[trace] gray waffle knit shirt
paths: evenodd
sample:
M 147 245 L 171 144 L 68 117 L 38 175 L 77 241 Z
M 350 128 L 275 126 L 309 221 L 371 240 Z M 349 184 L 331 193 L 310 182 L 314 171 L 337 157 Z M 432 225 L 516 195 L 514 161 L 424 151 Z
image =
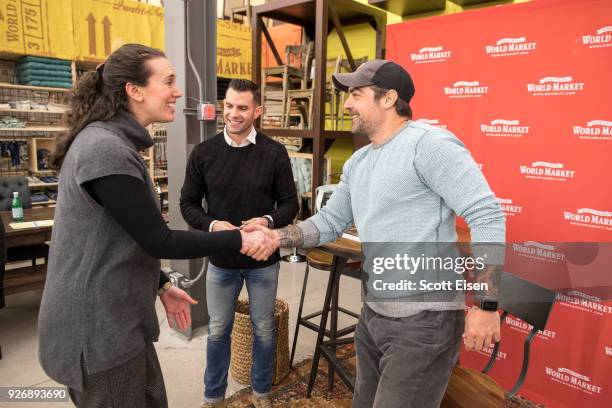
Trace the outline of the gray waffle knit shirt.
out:
M 451 133 L 422 123 L 410 121 L 397 134 L 384 144 L 375 147 L 371 144 L 357 150 L 344 165 L 340 183 L 324 207 L 314 216 L 299 224 L 304 234 L 306 247 L 318 246 L 334 240 L 352 225 L 356 225 L 361 242 L 455 242 L 457 238 L 455 226 L 455 213 L 464 218 L 470 227 L 473 242 L 503 243 L 505 239 L 505 215 L 479 168 L 461 141 Z M 376 313 L 391 317 L 406 317 L 424 310 L 457 310 L 465 308 L 462 294 L 455 294 L 451 300 L 446 294 L 433 292 L 421 302 L 367 302 Z

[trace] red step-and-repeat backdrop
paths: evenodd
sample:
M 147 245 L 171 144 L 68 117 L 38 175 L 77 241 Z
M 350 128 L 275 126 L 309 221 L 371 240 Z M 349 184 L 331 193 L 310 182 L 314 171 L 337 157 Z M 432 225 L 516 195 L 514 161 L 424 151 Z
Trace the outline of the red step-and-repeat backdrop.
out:
M 408 21 L 387 27 L 387 57 L 406 68 L 415 82 L 416 94 L 411 104 L 416 119 L 450 130 L 466 144 L 502 205 L 507 217 L 507 242 L 520 243 L 526 251 L 533 247 L 546 248 L 546 254 L 555 253 L 555 246 L 541 242 L 612 242 L 612 0 L 540 0 L 527 3 L 486 8 L 457 14 Z M 520 394 L 551 407 L 612 407 L 612 303 L 593 296 L 565 294 L 558 296 L 545 332 L 539 333 L 533 343 L 530 368 Z M 530 327 L 518 319 L 510 317 L 503 326 L 501 351 L 491 375 L 508 391 L 514 383 L 521 369 L 523 340 Z M 489 350 L 481 353 L 462 352 L 461 363 L 481 370 L 491 354 Z M 578 269 L 562 277 L 552 277 L 558 287 L 582 286 Z M 547 286 L 546 270 L 539 275 L 529 275 L 532 280 Z M 608 255 L 606 271 L 612 275 L 612 261 Z

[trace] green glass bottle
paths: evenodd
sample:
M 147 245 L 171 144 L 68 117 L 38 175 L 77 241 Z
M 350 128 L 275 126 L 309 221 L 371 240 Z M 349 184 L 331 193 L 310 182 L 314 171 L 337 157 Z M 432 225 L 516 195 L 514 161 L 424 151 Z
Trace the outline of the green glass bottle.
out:
M 18 192 L 13 192 L 12 211 L 12 216 L 13 220 L 21 222 L 22 221 L 24 221 L 24 216 L 23 207 Z

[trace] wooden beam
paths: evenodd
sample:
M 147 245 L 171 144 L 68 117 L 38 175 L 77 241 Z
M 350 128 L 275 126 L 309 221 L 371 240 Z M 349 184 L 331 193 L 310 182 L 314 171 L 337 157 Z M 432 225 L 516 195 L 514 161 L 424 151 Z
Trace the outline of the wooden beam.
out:
M 252 28 L 252 62 L 253 60 L 252 69 L 252 79 L 257 85 L 261 86 L 261 57 L 262 59 L 261 50 L 261 45 L 262 21 L 258 14 L 255 12 L 252 16 L 251 26 Z
M 325 87 L 327 63 L 327 30 L 329 22 L 328 7 L 328 0 L 316 0 L 315 37 L 315 52 L 314 56 L 315 60 L 314 97 L 314 104 L 312 112 L 312 129 L 315 131 L 313 135 L 313 158 L 312 181 L 312 194 L 314 195 L 317 187 L 321 185 L 323 181 L 324 154 L 325 138 L 323 133 L 325 124 Z
M 261 28 L 264 35 L 270 47 L 274 57 L 278 65 L 284 65 L 284 64 L 278 52 L 268 31 L 265 25 L 265 24 L 262 23 Z
M 261 67 L 262 51 L 261 47 L 262 43 L 261 32 L 262 34 L 262 20 L 257 13 L 253 13 L 251 18 L 252 40 L 252 79 L 262 90 L 262 71 Z M 260 128 L 262 123 L 261 115 L 255 122 L 255 127 Z M 263 89 L 261 93 L 262 101 L 262 105 L 264 104 L 264 93 Z
M 376 59 L 384 59 L 386 54 L 386 43 L 385 45 L 386 37 L 386 14 L 381 17 L 376 18 L 376 23 L 377 27 L 375 31 L 376 31 Z
M 328 7 L 329 13 L 332 19 L 334 27 L 335 27 L 342 45 L 347 57 L 350 66 L 352 71 L 355 71 L 357 67 L 356 66 L 351 52 L 338 16 L 334 8 L 329 3 Z

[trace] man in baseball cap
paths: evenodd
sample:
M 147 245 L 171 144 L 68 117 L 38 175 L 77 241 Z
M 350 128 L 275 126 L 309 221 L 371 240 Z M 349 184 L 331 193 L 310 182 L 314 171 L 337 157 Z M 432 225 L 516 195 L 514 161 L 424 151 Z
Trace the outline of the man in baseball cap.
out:
M 391 61 L 377 59 L 362 64 L 355 72 L 349 73 L 336 73 L 332 75 L 335 86 L 339 89 L 346 92 L 351 88 L 357 88 L 374 85 L 384 89 L 394 89 L 397 93 L 399 98 L 409 104 L 416 91 L 411 77 L 401 66 Z
M 401 66 L 391 61 L 377 59 L 364 63 L 353 73 L 333 74 L 332 78 L 335 86 L 340 90 L 351 93 L 352 97 L 348 99 L 345 105 L 352 117 L 352 133 L 361 136 L 368 136 L 374 144 L 382 142 L 384 138 L 380 136 L 375 138 L 375 134 L 391 136 L 390 131 L 412 117 L 412 112 L 409 103 L 415 93 L 415 88 L 411 77 Z M 386 117 L 378 108 L 382 108 L 386 114 L 396 111 L 397 115 L 390 122 Z M 385 126 L 384 130 L 379 127 Z
M 497 312 L 497 278 L 500 271 L 500 257 L 505 239 L 505 217 L 499 203 L 469 152 L 458 138 L 450 132 L 411 120 L 412 112 L 409 104 L 416 90 L 409 74 L 399 64 L 384 60 L 373 60 L 362 65 L 353 73 L 333 75 L 334 86 L 350 94 L 344 105 L 352 117 L 352 133 L 368 137 L 371 143 L 355 152 L 344 165 L 340 182 L 324 207 L 314 216 L 298 224 L 267 232 L 277 245 L 284 247 L 315 247 L 334 240 L 353 224 L 357 227 L 365 256 L 364 271 L 368 276 L 364 303 L 355 333 L 357 372 L 353 402 L 353 408 L 414 408 L 439 407 L 452 371 L 458 359 L 462 336 L 467 350 L 481 350 L 500 340 L 500 320 Z M 426 274 L 414 275 L 398 267 L 399 272 L 386 270 L 384 274 L 371 267 L 376 260 L 392 260 L 394 255 L 381 257 L 379 253 L 388 249 L 393 252 L 397 247 L 413 249 L 413 244 L 456 248 L 455 214 L 464 218 L 470 227 L 474 257 L 485 260 L 484 267 L 477 271 L 476 281 L 486 286 L 486 290 L 475 293 L 473 306 L 464 319 L 465 297 L 458 285 L 463 276 L 450 270 L 450 287 L 435 285 L 445 271 L 430 271 Z M 411 282 L 407 289 L 393 289 L 397 282 Z M 487 253 L 482 257 L 482 244 L 486 243 Z M 413 252 L 410 258 L 418 258 L 422 254 Z M 425 285 L 415 276 L 424 277 Z

